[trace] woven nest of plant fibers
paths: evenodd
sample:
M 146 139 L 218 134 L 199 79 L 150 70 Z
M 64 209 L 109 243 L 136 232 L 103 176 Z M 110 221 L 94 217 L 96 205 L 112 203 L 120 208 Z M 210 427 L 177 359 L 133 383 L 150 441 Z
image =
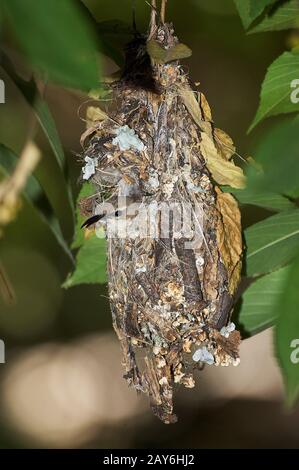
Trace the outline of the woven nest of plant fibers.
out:
M 242 247 L 240 215 L 236 201 L 229 193 L 221 191 L 218 185 L 245 186 L 242 170 L 231 161 L 235 150 L 229 136 L 214 126 L 209 106 L 203 94 L 192 90 L 189 79 L 176 57 L 184 47 L 180 45 L 170 24 L 161 24 L 152 31 L 149 39 L 138 35 L 128 47 L 126 67 L 121 79 L 111 85 L 114 103 L 107 115 L 102 112 L 84 136 L 85 148 L 83 178 L 92 182 L 96 189 L 94 197 L 89 200 L 87 215 L 93 216 L 101 213 L 104 201 L 115 209 L 107 210 L 105 216 L 91 219 L 105 227 L 107 239 L 109 294 L 114 327 L 121 345 L 126 379 L 131 386 L 148 395 L 153 412 L 165 423 L 174 422 L 173 399 L 174 390 L 180 384 L 188 388 L 195 387 L 194 372 L 206 363 L 212 366 L 238 364 L 240 335 L 230 320 L 236 291 L 240 278 Z M 187 230 L 181 232 L 176 228 L 181 208 L 190 214 Z M 175 207 L 170 213 L 167 230 L 161 230 L 161 205 Z M 126 227 L 127 233 L 121 235 L 114 230 L 116 225 Z M 137 211 L 127 211 L 132 203 Z

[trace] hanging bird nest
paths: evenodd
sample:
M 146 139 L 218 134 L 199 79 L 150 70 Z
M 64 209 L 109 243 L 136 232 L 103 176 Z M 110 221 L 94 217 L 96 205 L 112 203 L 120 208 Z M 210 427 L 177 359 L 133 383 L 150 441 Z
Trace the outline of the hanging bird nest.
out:
M 191 89 L 189 77 L 178 61 L 192 52 L 178 41 L 171 24 L 163 23 L 156 25 L 154 9 L 148 38 L 137 34 L 126 50 L 126 67 L 120 80 L 112 84 L 113 104 L 108 114 L 98 111 L 98 117 L 92 119 L 95 110 L 89 111 L 92 125 L 84 136 L 85 145 L 83 179 L 92 181 L 97 193 L 84 211 L 92 217 L 85 225 L 96 223 L 105 226 L 107 239 L 109 294 L 114 327 L 121 345 L 126 379 L 130 385 L 148 395 L 153 412 L 165 423 L 176 422 L 176 417 L 173 411 L 173 396 L 175 383 L 191 389 L 195 384 L 193 374 L 205 364 L 220 365 L 238 364 L 240 335 L 230 320 L 241 272 L 242 242 L 240 215 L 237 203 L 229 193 L 223 193 L 218 185 L 228 185 L 238 188 L 244 187 L 243 171 L 233 163 L 234 146 L 228 135 L 214 126 L 209 106 L 204 95 Z

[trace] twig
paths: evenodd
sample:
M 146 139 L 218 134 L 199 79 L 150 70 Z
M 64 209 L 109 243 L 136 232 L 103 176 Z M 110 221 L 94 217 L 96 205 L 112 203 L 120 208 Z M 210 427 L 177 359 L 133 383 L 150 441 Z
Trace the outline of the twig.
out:
M 156 30 L 157 25 L 156 24 L 157 6 L 156 0 L 151 0 L 151 13 L 150 26 L 149 39 L 151 39 L 154 34 Z
M 0 291 L 2 295 L 5 302 L 10 305 L 14 303 L 16 299 L 16 296 L 10 281 L 3 265 L 0 260 Z
M 133 21 L 133 28 L 135 34 L 137 32 L 136 15 L 136 0 L 132 0 L 132 5 Z
M 23 190 L 29 177 L 35 168 L 40 158 L 40 151 L 30 139 L 25 146 L 20 157 L 13 174 L 6 178 L 0 185 L 0 238 L 2 234 L 1 226 L 5 226 L 13 220 L 19 207 L 19 199 L 21 191 Z M 0 264 L 0 291 L 6 303 L 11 305 L 15 300 L 15 294 L 1 261 Z
M 165 22 L 166 10 L 167 0 L 162 0 L 161 7 L 161 21 L 163 25 Z
M 25 146 L 20 157 L 13 174 L 5 179 L 0 185 L 0 225 L 6 225 L 13 219 L 18 208 L 19 198 L 21 192 L 25 186 L 28 179 L 40 160 L 40 152 L 36 145 L 30 140 Z

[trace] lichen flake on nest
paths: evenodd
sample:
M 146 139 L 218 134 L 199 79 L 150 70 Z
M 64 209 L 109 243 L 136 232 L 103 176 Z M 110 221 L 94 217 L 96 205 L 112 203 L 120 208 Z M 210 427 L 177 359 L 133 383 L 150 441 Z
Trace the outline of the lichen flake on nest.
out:
M 238 364 L 240 336 L 230 322 L 235 293 L 240 279 L 242 248 L 240 213 L 232 195 L 222 193 L 217 184 L 226 184 L 236 187 L 244 187 L 244 174 L 231 160 L 234 150 L 232 141 L 224 132 L 214 127 L 209 106 L 203 94 L 192 91 L 187 75 L 177 61 L 149 64 L 144 40 L 140 37 L 140 44 L 135 43 L 128 48 L 132 66 L 132 51 L 135 52 L 135 69 L 146 63 L 144 75 L 139 69 L 140 82 L 134 75 L 134 66 L 127 70 L 120 80 L 112 85 L 116 109 L 99 121 L 88 132 L 89 142 L 84 157 L 89 166 L 84 175 L 89 174 L 98 192 L 92 203 L 90 215 L 98 213 L 104 200 L 117 208 L 99 223 L 107 224 L 109 292 L 114 327 L 122 347 L 125 376 L 129 384 L 148 395 L 154 412 L 165 424 L 176 421 L 173 406 L 174 384 L 181 384 L 188 388 L 194 387 L 193 369 L 201 368 L 204 363 L 218 365 Z M 191 209 L 190 225 L 184 235 L 176 232 L 176 213 L 173 209 L 166 236 L 160 234 L 161 216 L 158 209 L 160 204 L 175 205 L 183 210 Z M 170 24 L 159 25 L 153 39 L 166 50 L 179 43 Z M 109 236 L 108 217 L 123 221 L 130 229 L 126 237 Z M 140 217 L 125 211 L 131 203 L 140 208 L 151 207 L 152 217 Z M 145 227 L 155 236 L 144 236 Z M 146 77 L 150 69 L 152 76 Z

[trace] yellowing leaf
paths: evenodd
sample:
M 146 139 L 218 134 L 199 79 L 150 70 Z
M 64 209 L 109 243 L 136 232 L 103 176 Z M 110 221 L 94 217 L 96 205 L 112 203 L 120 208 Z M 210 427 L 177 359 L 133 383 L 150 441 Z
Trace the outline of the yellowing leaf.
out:
M 246 182 L 245 177 L 241 168 L 236 166 L 233 162 L 224 159 L 224 155 L 228 156 L 228 149 L 226 149 L 226 142 L 228 146 L 232 143 L 231 139 L 222 131 L 218 131 L 218 138 L 220 138 L 222 145 L 221 149 L 217 149 L 213 139 L 212 124 L 204 119 L 199 103 L 196 98 L 194 93 L 189 87 L 183 86 L 178 88 L 179 93 L 187 109 L 195 122 L 201 130 L 201 140 L 200 149 L 206 161 L 207 166 L 217 184 L 226 185 L 239 189 L 245 188 Z M 205 108 L 207 113 L 207 105 L 206 103 Z
M 246 186 L 246 181 L 245 176 L 241 168 L 235 165 L 234 162 L 226 160 L 220 157 L 216 147 L 213 141 L 206 133 L 202 132 L 201 135 L 202 141 L 201 139 L 200 148 L 202 153 L 206 161 L 209 171 L 210 171 L 215 182 L 221 185 L 228 185 L 234 188 L 241 189 Z
M 226 160 L 230 160 L 234 154 L 236 150 L 233 141 L 230 136 L 223 131 L 223 130 L 216 128 L 214 131 L 215 140 L 221 156 Z
M 87 120 L 87 129 L 92 128 L 99 122 L 100 122 L 108 118 L 108 116 L 102 109 L 98 107 L 91 106 L 87 108 L 86 118 Z
M 164 49 L 158 42 L 154 40 L 150 40 L 147 44 L 147 51 L 151 58 L 156 62 L 160 64 L 166 63 L 171 61 L 183 59 L 192 56 L 192 50 L 184 44 L 180 43 L 176 45 L 169 49 Z
M 229 278 L 229 290 L 232 295 L 234 294 L 239 284 L 241 272 L 242 241 L 241 222 L 241 217 L 237 202 L 231 194 L 227 193 L 222 193 L 220 189 L 216 187 L 217 199 L 217 207 L 221 215 L 221 220 L 218 226 L 217 235 L 217 242 L 221 255 L 223 261 L 227 270 Z
M 212 121 L 212 114 L 211 109 L 207 100 L 204 94 L 203 93 L 199 93 L 199 97 L 198 99 L 200 107 L 203 113 L 203 117 L 205 121 Z
M 196 98 L 195 94 L 190 88 L 185 86 L 180 86 L 182 87 L 178 87 L 178 92 L 182 99 L 185 106 L 195 122 L 199 127 L 199 128 L 207 133 L 212 136 L 212 127 L 210 122 L 206 122 L 200 108 L 199 102 Z

